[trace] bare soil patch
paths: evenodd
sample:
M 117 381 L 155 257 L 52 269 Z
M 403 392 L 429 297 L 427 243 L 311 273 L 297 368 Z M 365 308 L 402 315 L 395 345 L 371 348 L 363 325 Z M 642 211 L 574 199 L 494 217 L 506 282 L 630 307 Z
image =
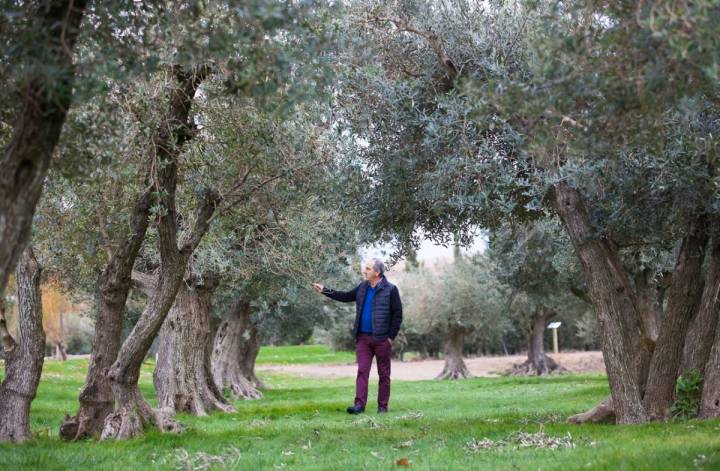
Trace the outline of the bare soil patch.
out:
M 356 377 L 356 364 L 332 364 L 316 365 L 258 365 L 256 370 L 287 373 L 303 377 L 335 378 L 344 377 Z M 392 362 L 392 380 L 422 380 L 433 379 L 443 370 L 444 360 L 423 360 L 425 361 Z M 551 357 L 570 372 L 597 373 L 605 373 L 602 353 L 598 351 L 590 352 L 572 352 L 555 354 L 549 353 Z M 477 357 L 465 359 L 466 364 L 472 375 L 480 377 L 497 376 L 511 368 L 513 364 L 524 362 L 527 356 L 519 355 L 507 356 Z M 374 361 L 370 377 L 377 376 L 376 367 Z

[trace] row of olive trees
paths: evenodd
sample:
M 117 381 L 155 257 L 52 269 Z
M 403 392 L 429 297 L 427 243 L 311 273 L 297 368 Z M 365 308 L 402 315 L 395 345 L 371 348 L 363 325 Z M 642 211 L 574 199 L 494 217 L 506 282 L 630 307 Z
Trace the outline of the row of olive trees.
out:
M 406 306 L 406 320 L 400 347 L 405 351 L 419 352 L 421 356 L 435 356 L 443 352 L 447 365 L 438 378 L 453 378 L 467 377 L 469 373 L 462 360 L 464 354 L 502 354 L 527 352 L 528 360 L 514 369 L 514 374 L 545 374 L 560 367 L 544 353 L 546 325 L 550 319 L 561 320 L 565 325 L 562 331 L 564 348 L 582 348 L 596 345 L 596 327 L 592 321 L 588 324 L 587 305 L 554 282 L 552 275 L 552 257 L 548 254 L 515 240 L 505 241 L 513 250 L 512 254 L 501 253 L 495 236 L 492 245 L 485 253 L 471 257 L 457 257 L 454 263 L 430 267 L 420 267 L 399 275 L 398 283 L 402 288 Z M 530 255 L 550 265 L 533 274 L 537 279 L 524 279 L 529 270 L 536 269 L 528 259 Z
M 80 409 L 61 426 L 61 437 L 72 440 L 88 436 L 126 438 L 140 434 L 148 426 L 170 431 L 182 428 L 172 417 L 175 410 L 203 414 L 214 408 L 231 409 L 220 390 L 227 386 L 234 394 L 256 395 L 252 370 L 259 345 L 250 313 L 267 313 L 282 307 L 288 287 L 307 284 L 326 262 L 346 250 L 345 232 L 336 230 L 332 187 L 336 170 L 315 98 L 322 97 L 325 69 L 316 50 L 325 40 L 323 14 L 311 5 L 286 6 L 263 2 L 152 3 L 116 2 L 111 5 L 80 2 L 42 1 L 18 4 L 2 34 L 8 53 L 3 58 L 3 93 L 7 93 L 11 123 L 3 127 L 4 154 L 0 203 L 0 284 L 3 288 L 28 238 L 35 214 L 34 244 L 46 266 L 92 297 L 95 308 L 95 337 L 86 382 L 79 396 Z M 29 437 L 28 410 L 39 380 L 44 337 L 37 327 L 40 312 L 37 267 L 29 247 L 18 268 L 20 316 L 17 342 L 1 318 L 6 373 L 0 393 L 0 439 L 20 441 Z M 162 409 L 152 409 L 138 388 L 140 367 L 158 333 L 161 338 L 155 383 Z M 143 307 L 130 332 L 123 338 L 128 297 L 134 289 Z M 225 323 L 212 327 L 208 312 L 219 289 L 227 303 Z M 44 186 L 50 161 L 54 154 L 58 158 Z M 321 239 L 333 240 L 334 247 L 321 247 Z M 45 197 L 36 212 L 36 204 L 45 185 Z

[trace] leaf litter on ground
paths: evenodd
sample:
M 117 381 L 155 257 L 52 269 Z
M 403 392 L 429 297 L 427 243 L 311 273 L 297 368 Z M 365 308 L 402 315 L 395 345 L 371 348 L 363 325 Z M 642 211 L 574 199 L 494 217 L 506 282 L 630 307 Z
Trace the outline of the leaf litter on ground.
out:
M 540 430 L 534 433 L 522 431 L 512 433 L 505 438 L 500 440 L 494 440 L 487 438 L 478 440 L 474 438 L 466 443 L 464 447 L 467 454 L 472 454 L 480 452 L 484 450 L 492 450 L 507 447 L 522 448 L 549 449 L 553 450 L 565 448 L 574 448 L 575 444 L 569 432 L 563 436 L 554 436 L 548 435 L 544 432 L 544 428 L 541 426 Z
M 365 417 L 363 418 L 359 418 L 350 422 L 354 425 L 368 426 L 368 427 L 373 429 L 382 428 L 384 425 L 377 420 L 371 417 Z
M 236 468 L 239 464 L 241 456 L 240 450 L 231 445 L 218 455 L 214 455 L 203 452 L 190 453 L 186 450 L 182 448 L 175 450 L 174 457 L 176 464 L 176 469 L 187 471 L 204 471 L 213 468 Z
M 393 417 L 398 420 L 406 420 L 411 419 L 415 420 L 420 419 L 424 417 L 423 413 L 419 411 L 413 411 L 404 415 L 398 416 Z

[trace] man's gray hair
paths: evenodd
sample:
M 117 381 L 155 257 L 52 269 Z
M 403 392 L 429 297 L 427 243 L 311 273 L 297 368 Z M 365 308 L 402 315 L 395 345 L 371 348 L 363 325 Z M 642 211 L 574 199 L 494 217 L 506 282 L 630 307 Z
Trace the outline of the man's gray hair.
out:
M 377 272 L 382 276 L 384 273 L 386 269 L 385 263 L 380 259 L 378 258 L 371 258 L 369 261 L 372 265 L 373 270 Z

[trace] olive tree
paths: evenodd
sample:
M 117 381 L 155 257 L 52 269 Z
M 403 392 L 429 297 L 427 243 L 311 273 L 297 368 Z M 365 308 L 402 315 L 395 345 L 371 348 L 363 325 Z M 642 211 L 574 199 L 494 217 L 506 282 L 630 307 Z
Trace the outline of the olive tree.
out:
M 445 364 L 437 379 L 457 379 L 469 377 L 470 373 L 463 360 L 463 355 L 466 336 L 477 330 L 492 332 L 498 342 L 509 325 L 504 315 L 507 291 L 497 280 L 492 271 L 491 262 L 483 255 L 478 255 L 471 258 L 458 257 L 453 264 L 435 268 L 431 270 L 422 269 L 406 274 L 402 279 L 403 295 L 406 305 L 406 328 L 423 334 L 436 335 L 443 339 L 443 349 Z
M 617 423 L 638 423 L 668 415 L 685 345 L 710 338 L 686 338 L 698 306 L 711 307 L 716 282 L 702 264 L 714 225 L 714 137 L 717 124 L 717 7 L 706 1 L 679 12 L 670 3 L 602 6 L 587 1 L 558 4 L 520 2 L 488 9 L 459 2 L 412 2 L 358 7 L 351 20 L 374 51 L 349 73 L 346 90 L 348 128 L 371 144 L 360 151 L 377 186 L 368 196 L 368 208 L 377 208 L 376 231 L 411 239 L 417 227 L 441 240 L 475 225 L 493 228 L 503 221 L 530 221 L 556 214 L 577 254 L 602 333 L 603 350 Z M 675 261 L 664 296 L 666 307 L 654 341 L 651 329 L 657 310 L 646 310 L 623 260 L 627 250 L 637 246 L 675 251 Z M 712 416 L 716 385 L 713 354 L 702 363 L 707 374 L 701 415 Z
M 573 313 L 579 315 L 584 307 L 586 295 L 576 263 L 564 263 L 570 259 L 561 252 L 567 251 L 567 240 L 562 237 L 561 228 L 556 221 L 539 221 L 529 225 L 516 227 L 504 226 L 493 232 L 489 246 L 489 257 L 494 261 L 498 280 L 509 288 L 511 293 L 507 301 L 508 313 L 515 325 L 527 334 L 527 345 L 528 357 L 525 362 L 513 367 L 512 374 L 535 374 L 540 375 L 562 370 L 561 366 L 545 354 L 543 337 L 548 321 L 562 314 L 565 319 L 572 318 Z
M 96 213 L 100 229 L 95 246 L 105 250 L 97 258 L 105 267 L 99 299 L 112 304 L 112 310 L 99 309 L 95 348 L 78 415 L 64 423 L 62 436 L 71 439 L 97 434 L 103 428 L 107 437 L 127 437 L 139 432 L 145 423 L 176 430 L 176 424 L 148 408 L 136 387 L 140 362 L 163 323 L 184 280 L 191 280 L 194 253 L 216 216 L 250 204 L 268 184 L 299 172 L 298 166 L 277 160 L 271 162 L 258 152 L 240 158 L 244 150 L 230 143 L 224 156 L 222 124 L 211 120 L 205 102 L 235 110 L 266 106 L 281 114 L 292 107 L 287 105 L 306 93 L 313 79 L 301 72 L 305 69 L 322 72 L 315 61 L 293 62 L 285 47 L 296 25 L 300 31 L 311 23 L 294 24 L 294 16 L 312 14 L 312 9 L 301 6 L 289 9 L 260 3 L 242 6 L 231 2 L 218 9 L 189 3 L 169 8 L 150 4 L 143 13 L 126 15 L 134 20 L 127 35 L 128 48 L 147 61 L 124 63 L 141 77 L 130 84 L 124 81 L 109 86 L 109 94 L 135 93 L 137 100 L 126 100 L 126 107 L 117 107 L 112 111 L 127 113 L 115 122 L 131 123 L 144 154 L 140 151 L 134 171 L 107 172 L 104 176 L 124 190 L 128 180 L 136 184 L 130 200 L 115 197 L 110 186 L 103 206 L 93 212 L 90 205 L 75 205 L 86 217 Z M 156 288 L 133 331 L 121 346 L 122 315 L 130 286 L 130 275 L 139 252 L 150 252 L 148 242 L 157 244 L 153 276 Z M 186 209 L 197 199 L 202 200 L 195 212 Z M 144 22 L 157 22 L 161 28 L 143 28 Z M 109 225 L 117 221 L 122 232 L 109 231 Z M 259 15 L 247 14 L 244 8 L 256 9 Z M 227 103 L 212 97 L 227 96 Z M 118 241 L 103 236 L 112 233 Z M 232 101 L 245 101 L 238 107 Z M 109 152 L 99 146 L 101 155 Z M 268 34 L 282 29 L 283 34 Z M 314 46 L 299 40 L 297 44 Z M 179 23 L 186 27 L 172 28 Z

